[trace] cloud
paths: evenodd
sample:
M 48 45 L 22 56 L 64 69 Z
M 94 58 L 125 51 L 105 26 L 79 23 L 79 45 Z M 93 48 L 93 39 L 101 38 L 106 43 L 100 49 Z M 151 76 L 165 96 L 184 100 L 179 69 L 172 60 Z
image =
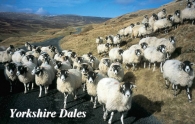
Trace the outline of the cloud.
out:
M 35 13 L 35 14 L 42 15 L 49 15 L 49 13 L 45 10 L 43 8 L 39 8 Z
M 28 8 L 24 8 L 20 9 L 15 6 L 6 4 L 0 4 L 0 12 L 20 12 L 27 13 L 31 13 L 34 11 L 32 9 Z

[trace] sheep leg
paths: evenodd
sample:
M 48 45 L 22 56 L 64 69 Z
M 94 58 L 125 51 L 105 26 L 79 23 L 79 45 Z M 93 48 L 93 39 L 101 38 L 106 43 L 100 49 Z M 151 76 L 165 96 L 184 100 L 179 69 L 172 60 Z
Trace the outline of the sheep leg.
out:
M 90 102 L 93 102 L 93 96 L 91 96 Z
M 86 89 L 86 84 L 84 82 L 83 87 L 83 91 L 87 90 Z
M 68 93 L 64 93 L 64 109 L 66 109 L 66 105 L 67 101 Z
M 39 97 L 41 97 L 42 90 L 42 86 L 40 84 L 39 88 L 40 86 L 40 90 Z
M 12 92 L 12 81 L 9 81 L 10 85 L 10 92 Z
M 108 122 L 108 124 L 111 124 L 114 113 L 115 112 L 111 112 L 110 118 Z
M 104 104 L 103 106 L 103 112 L 105 112 L 106 111 L 105 106 Z
M 153 71 L 155 71 L 156 63 L 154 63 Z
M 167 80 L 165 80 L 165 84 L 167 89 L 169 88 L 170 84 Z
M 108 109 L 107 111 L 106 109 L 103 115 L 104 122 L 105 121 L 106 121 L 108 113 Z
M 34 82 L 32 82 L 32 85 L 31 90 L 35 89 L 34 88 Z
M 77 98 L 77 90 L 75 90 L 74 93 L 74 100 L 78 99 Z
M 144 68 L 146 68 L 146 62 L 144 62 Z
M 49 93 L 48 92 L 48 86 L 44 86 L 45 88 L 45 94 Z
M 28 93 L 27 92 L 27 87 L 25 83 L 24 84 L 24 94 Z
M 97 96 L 95 96 L 94 103 L 93 109 L 94 108 L 96 108 L 97 102 Z
M 135 69 L 135 64 L 133 62 L 132 66 L 133 64 L 133 72 Z
M 124 124 L 124 113 L 122 111 L 121 115 L 121 119 L 120 117 L 121 120 L 121 123 Z
M 150 61 L 149 64 L 149 70 L 151 66 L 151 65 Z
M 161 61 L 160 65 L 161 73 L 163 72 L 162 63 Z
M 190 102 L 192 102 L 192 100 L 189 87 L 187 87 L 186 90 L 189 101 Z
M 176 85 L 174 85 L 174 96 L 176 97 L 177 96 L 177 92 L 178 86 Z
M 27 91 L 29 91 L 29 83 L 27 83 Z

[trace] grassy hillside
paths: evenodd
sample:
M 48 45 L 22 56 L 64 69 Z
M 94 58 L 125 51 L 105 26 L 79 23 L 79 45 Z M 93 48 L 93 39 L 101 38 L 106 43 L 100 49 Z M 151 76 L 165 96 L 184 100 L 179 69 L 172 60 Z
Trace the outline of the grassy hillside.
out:
M 137 85 L 137 89 L 134 93 L 134 101 L 145 109 L 149 113 L 155 116 L 165 124 L 175 124 L 182 123 L 191 124 L 195 122 L 195 118 L 193 118 L 195 111 L 195 80 L 192 89 L 192 103 L 189 103 L 187 98 L 186 91 L 183 89 L 179 95 L 175 98 L 171 89 L 172 88 L 166 89 L 165 86 L 165 82 L 163 78 L 159 68 L 154 72 L 153 72 L 147 68 L 145 70 L 141 64 L 138 69 L 139 70 L 134 71 L 125 69 L 126 74 L 125 77 L 126 81 L 128 79 L 132 81 Z M 98 36 L 106 37 L 105 36 L 113 34 L 113 35 L 117 34 L 118 30 L 131 24 L 132 23 L 141 22 L 145 13 L 150 17 L 152 13 L 156 13 L 160 11 L 164 8 L 166 8 L 168 14 L 172 14 L 178 9 L 180 10 L 186 7 L 186 1 L 181 1 L 179 2 L 172 2 L 168 4 L 164 5 L 157 9 L 147 10 L 141 10 L 137 12 L 133 13 L 126 14 L 116 18 L 111 19 L 103 23 L 91 25 L 92 27 L 90 30 L 84 31 L 80 34 L 68 36 L 61 40 L 61 47 L 64 49 L 70 49 L 74 51 L 79 55 L 81 55 L 90 51 L 91 52 L 100 59 L 101 57 L 98 56 L 95 41 Z M 189 60 L 195 63 L 195 25 L 187 24 L 183 24 L 178 27 L 178 29 L 172 30 L 167 34 L 157 34 L 156 37 L 161 38 L 168 38 L 175 35 L 177 47 L 176 51 L 172 54 L 172 59 L 185 60 Z M 138 43 L 140 39 L 132 39 L 129 37 L 123 39 L 124 43 L 122 48 L 125 49 L 134 44 Z M 193 66 L 193 67 L 195 71 L 195 66 Z

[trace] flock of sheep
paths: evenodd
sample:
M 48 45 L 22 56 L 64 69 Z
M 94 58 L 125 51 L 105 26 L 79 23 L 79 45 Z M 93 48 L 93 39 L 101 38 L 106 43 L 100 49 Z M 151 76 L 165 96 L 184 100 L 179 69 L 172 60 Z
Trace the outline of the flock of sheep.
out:
M 10 92 L 12 92 L 12 87 L 17 80 L 24 84 L 24 93 L 27 93 L 30 88 L 34 89 L 34 82 L 40 88 L 39 97 L 42 97 L 42 87 L 47 95 L 49 87 L 55 79 L 57 86 L 57 90 L 64 94 L 64 109 L 66 109 L 67 99 L 70 94 L 74 95 L 74 99 L 77 99 L 77 91 L 81 88 L 88 93 L 91 97 L 90 101 L 94 103 L 93 108 L 96 108 L 98 102 L 103 105 L 103 120 L 107 119 L 108 112 L 112 113 L 107 123 L 111 123 L 115 110 L 122 113 L 121 116 L 121 123 L 123 124 L 124 112 L 129 110 L 131 107 L 133 88 L 137 87 L 131 82 L 124 80 L 124 72 L 123 63 L 127 69 L 133 64 L 133 71 L 139 63 L 144 62 L 144 69 L 146 66 L 145 62 L 149 62 L 149 69 L 152 62 L 154 65 L 153 72 L 155 69 L 156 63 L 160 63 L 160 69 L 166 81 L 166 86 L 169 87 L 169 82 L 171 83 L 175 91 L 175 95 L 177 95 L 177 91 L 178 85 L 186 87 L 189 102 L 191 102 L 191 97 L 190 88 L 192 85 L 194 77 L 194 72 L 192 68 L 193 63 L 186 61 L 182 62 L 177 60 L 168 60 L 176 48 L 175 38 L 172 36 L 168 39 L 164 38 L 150 37 L 143 38 L 136 44 L 125 50 L 120 48 L 121 38 L 130 34 L 132 38 L 137 37 L 142 37 L 147 36 L 158 30 L 163 29 L 167 32 L 167 28 L 171 27 L 183 22 L 184 20 L 189 19 L 194 21 L 195 12 L 194 3 L 188 1 L 187 7 L 183 10 L 175 12 L 173 16 L 166 16 L 166 10 L 164 9 L 157 14 L 153 14 L 151 18 L 145 16 L 141 25 L 136 25 L 132 24 L 128 27 L 121 29 L 116 36 L 110 35 L 105 38 L 107 43 L 103 44 L 104 38 L 100 37 L 96 39 L 98 54 L 107 53 L 109 57 L 102 57 L 100 60 L 90 52 L 78 57 L 76 53 L 71 50 L 58 51 L 55 46 L 47 46 L 43 47 L 39 46 L 34 46 L 27 42 L 25 44 L 27 51 L 23 49 L 16 49 L 11 45 L 5 50 L 0 52 L 0 62 L 4 63 L 5 67 L 4 71 L 6 79 L 10 82 Z M 186 15 L 191 13 L 191 16 Z

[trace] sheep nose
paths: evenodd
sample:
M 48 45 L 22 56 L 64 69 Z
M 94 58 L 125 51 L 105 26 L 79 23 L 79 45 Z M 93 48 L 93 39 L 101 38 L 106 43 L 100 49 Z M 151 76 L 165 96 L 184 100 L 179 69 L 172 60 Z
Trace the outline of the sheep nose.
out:
M 21 73 L 17 71 L 16 75 L 19 76 L 20 74 Z

